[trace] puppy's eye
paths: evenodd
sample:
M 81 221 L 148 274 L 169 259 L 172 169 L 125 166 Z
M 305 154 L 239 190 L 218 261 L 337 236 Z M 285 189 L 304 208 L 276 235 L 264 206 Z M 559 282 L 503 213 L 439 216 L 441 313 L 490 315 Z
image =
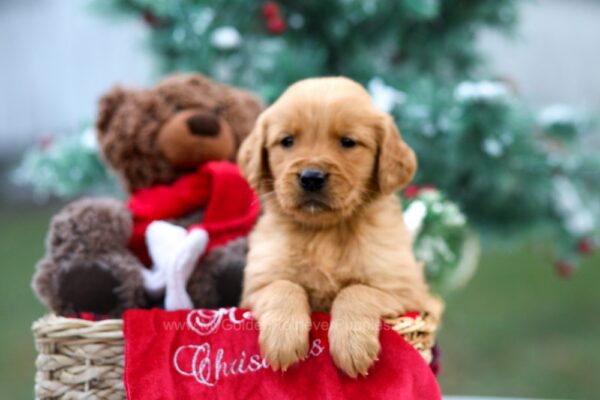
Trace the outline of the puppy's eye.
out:
M 356 146 L 357 145 L 356 141 L 348 137 L 345 137 L 345 136 L 340 139 L 340 143 L 342 147 L 347 148 L 351 148 Z
M 280 141 L 281 146 L 285 148 L 289 148 L 293 146 L 294 144 L 294 137 L 290 135 L 286 136 Z

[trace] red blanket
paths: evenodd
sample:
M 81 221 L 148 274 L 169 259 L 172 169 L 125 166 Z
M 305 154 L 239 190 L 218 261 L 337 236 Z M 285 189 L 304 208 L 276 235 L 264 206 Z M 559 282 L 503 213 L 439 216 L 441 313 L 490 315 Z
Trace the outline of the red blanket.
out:
M 310 353 L 307 359 L 282 373 L 274 373 L 260 356 L 258 344 L 258 326 L 247 310 L 233 308 L 216 310 L 186 310 L 171 312 L 160 310 L 128 310 L 124 317 L 125 351 L 125 385 L 128 399 L 241 399 L 273 400 L 290 399 L 339 399 L 374 400 L 389 399 L 418 400 L 441 399 L 438 384 L 431 370 L 419 354 L 400 335 L 383 324 L 380 336 L 382 349 L 379 360 L 372 368 L 366 378 L 353 379 L 344 375 L 334 365 L 328 351 L 327 330 L 329 315 L 317 313 L 313 315 Z

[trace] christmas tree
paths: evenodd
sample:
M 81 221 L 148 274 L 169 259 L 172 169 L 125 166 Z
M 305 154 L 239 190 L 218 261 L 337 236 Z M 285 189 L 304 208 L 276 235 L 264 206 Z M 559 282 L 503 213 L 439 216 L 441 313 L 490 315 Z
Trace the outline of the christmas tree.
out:
M 499 238 L 523 238 L 527 234 L 549 234 L 558 244 L 559 270 L 569 270 L 579 255 L 591 251 L 599 217 L 600 161 L 585 150 L 586 137 L 593 128 L 588 117 L 566 106 L 555 106 L 537 113 L 522 103 L 514 86 L 508 79 L 494 79 L 476 45 L 477 33 L 484 28 L 509 33 L 516 27 L 518 0 L 368 0 L 249 1 L 245 0 L 101 0 L 96 3 L 103 12 L 141 18 L 148 24 L 149 44 L 164 73 L 179 71 L 199 71 L 215 79 L 251 89 L 271 102 L 293 81 L 312 76 L 345 75 L 363 83 L 369 90 L 380 108 L 394 115 L 405 139 L 417 152 L 420 165 L 416 183 L 432 184 L 456 202 L 484 237 Z

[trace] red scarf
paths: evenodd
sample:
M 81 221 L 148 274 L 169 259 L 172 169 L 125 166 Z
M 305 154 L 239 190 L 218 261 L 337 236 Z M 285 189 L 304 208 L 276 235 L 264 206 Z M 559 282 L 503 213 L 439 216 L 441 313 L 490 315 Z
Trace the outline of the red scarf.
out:
M 223 245 L 232 240 L 247 235 L 252 228 L 259 214 L 260 204 L 257 196 L 242 176 L 237 165 L 226 161 L 204 163 L 196 172 L 182 177 L 170 185 L 159 185 L 137 191 L 130 198 L 128 206 L 133 216 L 134 225 L 129 247 L 147 267 L 151 262 L 146 245 L 145 234 L 148 225 L 153 221 L 178 218 L 202 208 L 204 212 L 203 220 L 191 226 L 189 230 L 201 228 L 209 233 L 209 241 L 206 254 L 214 247 Z

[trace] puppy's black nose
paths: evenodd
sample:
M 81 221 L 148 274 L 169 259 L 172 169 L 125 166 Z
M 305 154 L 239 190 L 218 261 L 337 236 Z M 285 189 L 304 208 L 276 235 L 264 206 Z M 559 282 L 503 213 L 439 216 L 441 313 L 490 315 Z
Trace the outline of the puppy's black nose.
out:
M 300 186 L 306 191 L 311 192 L 315 192 L 321 190 L 326 183 L 328 178 L 328 174 L 318 169 L 308 169 L 302 171 L 298 176 Z

